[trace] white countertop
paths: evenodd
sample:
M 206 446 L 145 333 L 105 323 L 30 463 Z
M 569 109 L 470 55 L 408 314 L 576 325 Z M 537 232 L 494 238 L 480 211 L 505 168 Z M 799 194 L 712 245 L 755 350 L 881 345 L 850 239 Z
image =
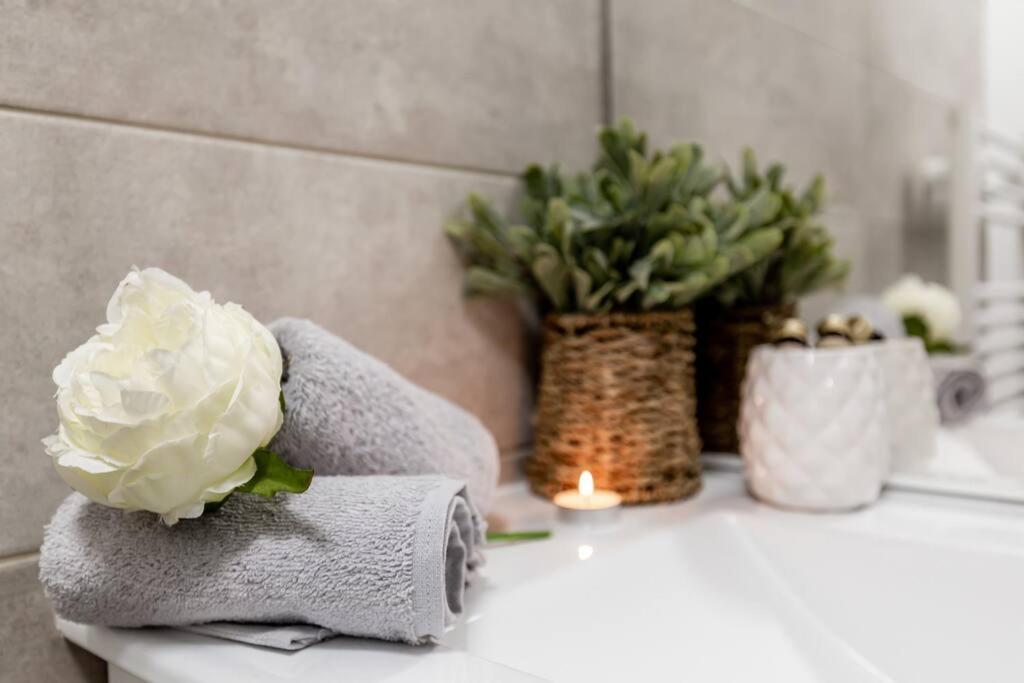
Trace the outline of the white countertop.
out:
M 843 515 L 808 515 L 774 510 L 748 499 L 737 471 L 709 472 L 698 498 L 680 503 L 626 509 L 616 527 L 590 532 L 557 524 L 551 504 L 528 494 L 521 484 L 501 489 L 495 521 L 512 529 L 554 528 L 553 539 L 489 548 L 483 578 L 469 589 L 465 614 L 437 645 L 421 648 L 341 637 L 291 654 L 164 629 L 128 630 L 86 626 L 58 621 L 59 628 L 71 640 L 112 663 L 114 668 L 150 682 L 233 681 L 576 681 L 671 680 L 720 681 L 996 681 L 1024 678 L 1024 506 L 893 492 L 869 509 Z

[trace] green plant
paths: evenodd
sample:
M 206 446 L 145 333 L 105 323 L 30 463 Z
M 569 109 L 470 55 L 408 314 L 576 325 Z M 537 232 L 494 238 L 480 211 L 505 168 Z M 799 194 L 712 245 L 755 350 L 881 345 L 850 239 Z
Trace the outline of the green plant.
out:
M 837 259 L 833 251 L 833 240 L 827 229 L 819 222 L 824 200 L 824 181 L 821 175 L 816 175 L 802 194 L 797 195 L 792 188 L 783 184 L 784 167 L 777 163 L 771 164 L 763 174 L 759 174 L 754 152 L 747 147 L 742 154 L 742 172 L 738 178 L 726 173 L 725 181 L 731 198 L 737 202 L 763 201 L 777 207 L 777 213 L 767 222 L 783 233 L 782 247 L 768 257 L 735 275 L 715 290 L 715 299 L 724 306 L 745 305 L 771 305 L 789 302 L 820 289 L 841 285 L 849 272 L 850 262 Z
M 903 315 L 902 320 L 905 332 L 908 336 L 920 338 L 928 354 L 950 354 L 963 352 L 964 347 L 950 340 L 936 338 L 933 334 L 923 315 Z
M 764 221 L 770 200 L 758 196 L 735 203 L 710 199 L 721 174 L 704 162 L 702 148 L 691 143 L 647 154 L 646 136 L 625 118 L 614 127 L 603 128 L 598 135 L 601 152 L 591 171 L 569 176 L 556 167 L 545 169 L 531 165 L 521 176 L 526 190 L 522 205 L 523 223 L 509 225 L 479 194 L 469 196 L 470 220 L 451 221 L 445 228 L 468 262 L 466 289 L 471 294 L 533 296 L 546 310 L 597 312 L 616 310 L 638 311 L 682 308 L 725 280 L 771 254 L 783 241 L 782 231 Z

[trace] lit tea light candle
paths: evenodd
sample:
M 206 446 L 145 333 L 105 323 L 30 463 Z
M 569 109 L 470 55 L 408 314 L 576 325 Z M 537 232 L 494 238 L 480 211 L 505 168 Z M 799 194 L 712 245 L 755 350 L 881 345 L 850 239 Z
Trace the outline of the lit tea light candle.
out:
M 618 512 L 621 506 L 621 496 L 613 491 L 605 490 L 595 490 L 592 474 L 585 469 L 580 475 L 577 489 L 559 492 L 554 498 L 554 502 L 559 509 L 560 518 L 568 522 L 586 524 L 601 524 L 611 522 L 618 516 Z

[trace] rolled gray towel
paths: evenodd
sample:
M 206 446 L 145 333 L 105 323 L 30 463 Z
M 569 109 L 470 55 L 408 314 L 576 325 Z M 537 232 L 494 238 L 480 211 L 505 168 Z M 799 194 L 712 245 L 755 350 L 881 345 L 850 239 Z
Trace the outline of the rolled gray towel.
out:
M 283 426 L 269 447 L 294 466 L 314 469 L 318 475 L 439 474 L 465 480 L 477 509 L 487 513 L 498 481 L 499 453 L 494 438 L 475 416 L 401 377 L 395 370 L 307 320 L 282 318 L 268 326 L 277 339 L 287 363 L 283 385 L 286 407 Z
M 937 355 L 929 357 L 935 379 L 936 396 L 941 422 L 945 424 L 951 424 L 963 421 L 987 407 L 987 384 L 974 359 L 969 356 L 959 355 Z
M 59 615 L 72 621 L 113 626 L 182 626 L 213 621 L 314 625 L 342 634 L 419 644 L 441 635 L 446 625 L 462 610 L 465 583 L 478 562 L 483 524 L 469 500 L 462 482 L 438 476 L 411 477 L 316 477 L 305 495 L 281 495 L 272 499 L 236 494 L 220 511 L 168 527 L 149 512 L 129 513 L 98 505 L 75 492 L 64 501 L 46 530 L 40 558 L 40 578 Z

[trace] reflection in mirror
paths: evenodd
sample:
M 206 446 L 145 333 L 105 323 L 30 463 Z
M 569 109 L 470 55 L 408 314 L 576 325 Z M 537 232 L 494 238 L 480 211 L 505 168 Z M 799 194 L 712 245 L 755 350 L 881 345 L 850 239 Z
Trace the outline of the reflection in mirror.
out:
M 938 282 L 932 285 L 890 290 L 884 302 L 901 314 L 905 333 L 921 336 L 928 350 L 941 426 L 937 433 L 933 457 L 911 463 L 895 454 L 890 485 L 1024 502 L 1024 459 L 1012 445 L 1024 438 L 1024 242 L 1020 241 L 1024 220 L 1024 144 L 978 119 L 964 116 L 959 122 L 960 146 L 952 168 L 940 158 L 924 159 L 919 176 L 909 186 L 904 258 L 905 268 Z M 950 330 L 941 319 L 963 304 L 963 320 L 947 340 L 942 336 Z M 960 245 L 974 258 L 954 260 L 950 253 Z M 942 285 L 958 288 L 956 298 L 943 292 Z M 944 328 L 936 334 L 934 319 Z M 909 429 L 912 425 L 898 424 L 898 429 Z M 913 438 L 931 438 L 921 432 Z

